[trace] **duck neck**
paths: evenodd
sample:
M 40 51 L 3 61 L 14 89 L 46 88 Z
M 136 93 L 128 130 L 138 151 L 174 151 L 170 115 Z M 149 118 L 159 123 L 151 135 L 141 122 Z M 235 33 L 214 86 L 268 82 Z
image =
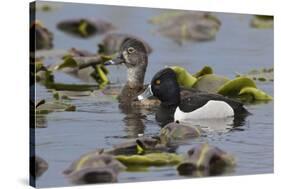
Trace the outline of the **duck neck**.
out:
M 123 88 L 118 98 L 121 103 L 124 101 L 124 103 L 128 103 L 128 101 L 132 101 L 143 89 L 144 77 L 145 77 L 146 65 L 145 66 L 139 67 L 134 67 L 128 68 L 127 73 L 127 77 L 128 79 L 125 86 Z
M 142 64 L 142 66 L 135 67 L 131 67 L 127 69 L 127 77 L 128 79 L 126 85 L 130 87 L 131 88 L 140 88 L 138 87 L 143 86 L 144 80 L 146 69 L 146 64 Z

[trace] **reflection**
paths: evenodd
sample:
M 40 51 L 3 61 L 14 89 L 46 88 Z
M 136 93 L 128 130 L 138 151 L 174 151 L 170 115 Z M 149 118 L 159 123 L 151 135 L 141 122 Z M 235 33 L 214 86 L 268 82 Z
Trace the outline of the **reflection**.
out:
M 36 122 L 35 121 L 36 124 L 36 128 L 46 128 L 47 126 L 47 121 L 46 116 L 41 114 L 42 115 L 36 115 L 36 120 L 35 118 Z
M 125 126 L 125 130 L 127 133 L 127 137 L 130 138 L 137 138 L 139 135 L 144 133 L 145 129 L 145 124 L 144 124 L 142 119 L 145 119 L 146 117 L 146 116 L 143 111 L 138 107 L 126 106 L 120 105 L 119 108 L 121 111 L 121 112 L 125 114 L 125 117 L 123 119 L 124 122 L 126 127 Z
M 248 115 L 246 114 L 242 114 L 240 115 L 235 115 L 234 117 L 230 117 L 221 119 L 195 119 L 193 120 L 191 119 L 187 121 L 181 121 L 182 124 L 185 124 L 202 128 L 204 130 L 212 132 L 226 132 L 236 129 L 234 130 L 241 130 L 241 128 L 239 129 L 237 128 L 245 125 L 245 120 Z M 175 108 L 164 108 L 166 107 L 160 105 L 156 113 L 156 119 L 160 127 L 163 127 L 169 123 L 174 122 L 174 116 Z

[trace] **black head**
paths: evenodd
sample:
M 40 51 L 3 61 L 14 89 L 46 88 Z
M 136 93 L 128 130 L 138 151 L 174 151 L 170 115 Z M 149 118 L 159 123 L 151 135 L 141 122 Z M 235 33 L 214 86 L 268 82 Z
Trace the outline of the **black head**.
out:
M 105 62 L 105 65 L 115 65 L 123 63 L 129 68 L 134 67 L 142 66 L 146 66 L 147 64 L 147 54 L 146 49 L 143 43 L 140 41 L 136 39 L 132 38 L 128 38 L 126 39 L 125 39 L 116 58 L 112 60 Z
M 142 99 L 143 99 L 149 96 L 148 93 L 150 93 L 154 96 L 158 98 L 164 105 L 178 105 L 180 102 L 180 88 L 177 82 L 176 73 L 170 68 L 166 68 L 156 73 L 152 80 L 150 85 L 146 91 L 137 98 Z

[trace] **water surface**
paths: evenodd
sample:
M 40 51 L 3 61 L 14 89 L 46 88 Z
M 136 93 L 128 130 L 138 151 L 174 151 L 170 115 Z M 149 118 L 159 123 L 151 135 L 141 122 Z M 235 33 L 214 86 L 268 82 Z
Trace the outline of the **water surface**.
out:
M 104 36 L 98 36 L 85 40 L 68 35 L 56 29 L 56 24 L 64 19 L 86 17 L 94 17 L 109 20 L 118 27 L 117 32 L 123 32 L 133 34 L 142 38 L 150 44 L 154 50 L 149 57 L 149 64 L 144 82 L 148 83 L 156 72 L 167 65 L 178 65 L 183 66 L 193 73 L 207 65 L 211 66 L 217 74 L 225 75 L 230 78 L 234 78 L 236 73 L 244 73 L 254 68 L 273 67 L 273 29 L 259 30 L 248 27 L 252 15 L 215 13 L 223 23 L 217 35 L 216 40 L 208 42 L 187 42 L 180 46 L 169 39 L 151 33 L 155 26 L 148 24 L 147 20 L 152 16 L 158 15 L 162 10 L 156 9 L 134 8 L 80 4 L 54 4 L 57 8 L 50 12 L 37 12 L 37 18 L 43 22 L 54 35 L 54 48 L 67 50 L 72 47 L 83 49 L 93 52 L 97 51 L 97 45 Z M 135 138 L 139 132 L 149 136 L 159 134 L 160 128 L 155 121 L 154 112 L 141 110 L 130 112 L 120 110 L 116 101 L 110 97 L 103 96 L 98 98 L 87 98 L 74 100 L 70 102 L 78 107 L 76 112 L 66 112 L 50 113 L 39 120 L 48 127 L 41 129 L 36 129 L 36 153 L 45 159 L 49 164 L 49 168 L 37 182 L 37 186 L 41 187 L 60 186 L 67 186 L 72 184 L 61 174 L 73 161 L 86 152 L 101 148 L 108 148 L 129 138 Z M 238 129 L 224 134 L 214 133 L 207 136 L 192 140 L 178 149 L 178 153 L 184 153 L 193 145 L 197 143 L 206 142 L 219 147 L 234 155 L 237 161 L 237 165 L 234 170 L 226 175 L 273 173 L 273 102 L 246 106 L 253 115 L 246 118 L 244 125 Z M 127 182 L 189 178 L 178 175 L 174 167 L 165 167 L 161 168 L 151 168 L 149 172 L 124 172 L 119 175 L 119 182 Z M 110 67 L 110 81 L 122 85 L 126 80 L 126 68 L 122 67 Z M 42 86 L 36 84 L 36 94 L 38 99 L 51 99 L 53 95 Z M 56 81 L 70 83 L 82 81 L 62 73 L 56 73 Z M 258 87 L 273 96 L 273 83 L 258 83 Z M 46 64 L 55 64 L 59 59 L 47 59 Z

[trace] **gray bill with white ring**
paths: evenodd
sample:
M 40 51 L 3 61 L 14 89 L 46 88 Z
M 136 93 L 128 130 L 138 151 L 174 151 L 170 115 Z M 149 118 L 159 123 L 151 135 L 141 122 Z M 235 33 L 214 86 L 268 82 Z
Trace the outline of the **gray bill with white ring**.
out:
M 151 85 L 150 84 L 142 94 L 138 95 L 138 100 L 140 101 L 148 98 L 154 95 L 153 94 L 153 93 L 151 89 Z

